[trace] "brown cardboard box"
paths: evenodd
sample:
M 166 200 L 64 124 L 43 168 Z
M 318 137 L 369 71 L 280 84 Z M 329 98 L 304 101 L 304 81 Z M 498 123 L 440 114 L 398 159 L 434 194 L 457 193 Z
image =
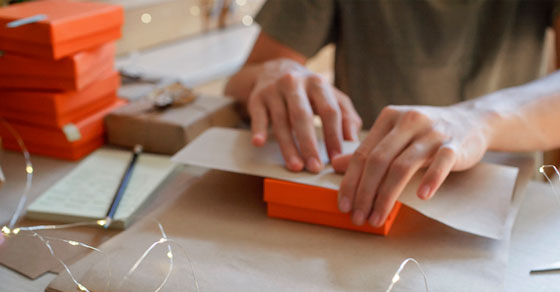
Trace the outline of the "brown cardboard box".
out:
M 192 103 L 182 106 L 173 107 L 163 110 L 154 109 L 151 101 L 147 100 L 136 101 L 109 114 L 105 119 L 109 143 L 120 146 L 132 147 L 136 144 L 142 144 L 145 151 L 164 154 L 173 154 L 182 148 L 204 131 L 212 126 L 229 127 L 235 126 L 240 122 L 240 118 L 235 109 L 235 103 L 231 98 L 218 97 L 198 96 Z

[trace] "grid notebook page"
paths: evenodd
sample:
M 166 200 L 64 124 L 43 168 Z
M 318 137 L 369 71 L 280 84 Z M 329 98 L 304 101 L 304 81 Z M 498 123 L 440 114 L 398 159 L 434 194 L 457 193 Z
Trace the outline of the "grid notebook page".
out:
M 44 193 L 30 205 L 27 211 L 28 217 L 38 219 L 71 222 L 79 218 L 89 218 L 96 219 L 105 217 L 124 172 L 131 158 L 131 152 L 111 149 L 99 149 L 89 156 L 67 175 Z M 115 215 L 115 220 L 125 220 L 135 212 L 158 186 L 170 173 L 175 168 L 168 156 L 149 154 L 140 154 L 129 183 Z

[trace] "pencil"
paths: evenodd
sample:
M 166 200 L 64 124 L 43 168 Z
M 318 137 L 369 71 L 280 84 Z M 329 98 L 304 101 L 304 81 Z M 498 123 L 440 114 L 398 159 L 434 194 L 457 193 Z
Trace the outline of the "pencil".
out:
M 112 202 L 106 216 L 106 221 L 103 228 L 107 229 L 110 225 L 112 221 L 117 210 L 119 204 L 122 199 L 131 177 L 138 157 L 143 149 L 142 145 L 138 144 L 134 146 L 132 158 L 131 159 L 126 170 L 125 171 L 118 187 L 115 194 Z

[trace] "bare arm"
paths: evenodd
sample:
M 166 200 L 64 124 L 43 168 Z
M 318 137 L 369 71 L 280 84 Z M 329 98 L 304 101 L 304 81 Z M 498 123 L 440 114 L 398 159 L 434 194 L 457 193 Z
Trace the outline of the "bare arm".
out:
M 360 225 L 366 222 L 374 226 L 379 226 L 384 222 L 405 186 L 419 169 L 427 169 L 417 191 L 418 198 L 427 199 L 431 198 L 451 171 L 463 170 L 471 167 L 479 161 L 487 150 L 522 151 L 549 150 L 560 146 L 560 71 L 539 80 L 520 86 L 501 90 L 473 100 L 446 107 L 418 106 L 388 106 L 380 114 L 366 138 L 354 154 L 339 157 L 333 161 L 334 168 L 340 172 L 345 172 L 339 195 L 339 209 L 344 212 L 352 212 L 353 223 Z M 557 54 L 560 61 L 560 38 L 557 38 Z M 556 32 L 560 37 L 560 21 L 556 20 Z
M 329 157 L 332 159 L 341 153 L 343 139 L 355 139 L 361 127 L 361 121 L 348 97 L 320 77 L 303 66 L 306 61 L 304 56 L 278 42 L 261 32 L 246 63 L 240 71 L 231 77 L 225 89 L 225 94 L 233 97 L 245 105 L 251 120 L 254 146 L 262 146 L 266 141 L 269 124 L 271 125 L 276 138 L 279 143 L 287 168 L 293 171 L 299 171 L 305 168 L 312 172 L 319 172 L 323 165 L 319 158 L 318 143 L 313 122 L 313 114 L 319 115 L 322 121 L 325 140 Z
M 525 85 L 500 91 L 482 98 L 465 103 L 463 106 L 470 110 L 483 113 L 488 121 L 489 141 L 489 150 L 512 151 L 524 151 L 547 150 L 560 147 L 560 70 L 546 77 Z

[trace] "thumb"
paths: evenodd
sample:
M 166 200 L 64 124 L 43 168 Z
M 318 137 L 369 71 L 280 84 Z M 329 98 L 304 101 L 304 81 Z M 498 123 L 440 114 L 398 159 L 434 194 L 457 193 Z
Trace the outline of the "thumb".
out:
M 348 167 L 351 159 L 352 158 L 352 154 L 345 154 L 343 155 L 339 155 L 333 158 L 332 163 L 333 169 L 334 167 L 335 172 L 340 173 L 344 173 Z

